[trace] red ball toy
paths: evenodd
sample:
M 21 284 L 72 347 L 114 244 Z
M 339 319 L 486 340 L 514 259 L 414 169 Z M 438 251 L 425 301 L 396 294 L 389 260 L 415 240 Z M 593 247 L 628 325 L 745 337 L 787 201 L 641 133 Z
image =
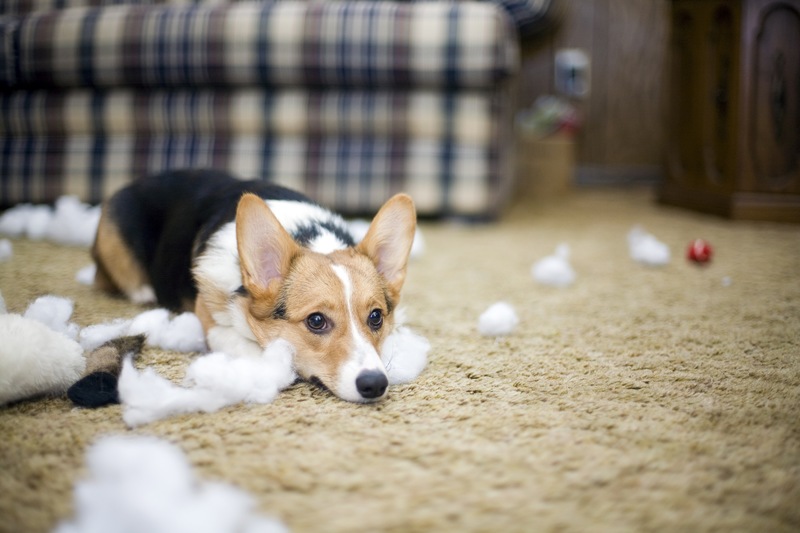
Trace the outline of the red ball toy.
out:
M 691 261 L 697 263 L 706 263 L 710 261 L 712 256 L 712 247 L 708 242 L 702 239 L 696 239 L 691 241 L 687 250 L 687 258 Z

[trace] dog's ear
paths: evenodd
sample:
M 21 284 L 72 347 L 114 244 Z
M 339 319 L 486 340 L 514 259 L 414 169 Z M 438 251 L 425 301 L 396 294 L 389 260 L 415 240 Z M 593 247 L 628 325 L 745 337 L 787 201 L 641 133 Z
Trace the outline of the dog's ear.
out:
M 365 237 L 357 247 L 357 251 L 366 255 L 372 260 L 378 271 L 385 279 L 392 297 L 397 300 L 405 279 L 407 264 L 416 229 L 416 213 L 413 201 L 407 194 L 397 194 L 387 201 L 381 208 L 374 218 Z
M 277 296 L 281 281 L 287 273 L 293 257 L 298 253 L 299 247 L 283 227 L 262 198 L 249 193 L 242 196 L 237 206 L 236 223 L 237 246 L 240 259 L 241 272 L 244 286 L 252 296 L 259 298 L 273 298 Z

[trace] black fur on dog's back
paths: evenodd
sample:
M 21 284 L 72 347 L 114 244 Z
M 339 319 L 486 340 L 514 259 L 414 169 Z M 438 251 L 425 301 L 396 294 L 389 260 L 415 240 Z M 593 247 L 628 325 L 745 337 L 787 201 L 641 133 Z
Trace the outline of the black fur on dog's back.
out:
M 261 180 L 240 180 L 226 172 L 215 170 L 177 170 L 138 179 L 112 196 L 105 208 L 110 219 L 116 226 L 135 259 L 145 270 L 160 306 L 176 311 L 184 309 L 187 302 L 195 301 L 197 291 L 191 272 L 193 258 L 203 250 L 208 239 L 215 231 L 234 219 L 238 202 L 242 195 L 248 191 L 265 199 L 286 200 L 313 203 L 309 198 L 295 191 Z M 104 268 L 96 256 L 99 270 Z

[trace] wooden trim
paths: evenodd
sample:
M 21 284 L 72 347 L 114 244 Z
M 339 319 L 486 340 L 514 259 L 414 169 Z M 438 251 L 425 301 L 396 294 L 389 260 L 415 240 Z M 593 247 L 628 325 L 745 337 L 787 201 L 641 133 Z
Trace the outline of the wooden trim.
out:
M 800 223 L 800 195 L 771 193 L 749 192 L 717 193 L 692 188 L 673 183 L 666 183 L 661 187 L 658 200 L 664 204 L 677 206 L 734 219 Z

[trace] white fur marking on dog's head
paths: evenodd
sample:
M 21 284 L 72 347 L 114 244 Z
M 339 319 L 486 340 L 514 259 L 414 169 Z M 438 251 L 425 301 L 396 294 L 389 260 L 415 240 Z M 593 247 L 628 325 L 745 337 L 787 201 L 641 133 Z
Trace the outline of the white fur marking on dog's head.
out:
M 355 402 L 368 401 L 360 393 L 356 384 L 358 377 L 364 372 L 374 372 L 386 375 L 386 371 L 379 355 L 371 343 L 363 336 L 358 325 L 359 317 L 355 314 L 352 303 L 353 285 L 349 274 L 346 268 L 340 265 L 332 265 L 332 269 L 336 275 L 342 282 L 344 290 L 344 297 L 349 321 L 348 325 L 350 336 L 349 356 L 339 371 L 337 394 L 344 399 Z M 380 399 L 385 393 L 374 399 Z
M 299 231 L 308 227 L 313 227 L 320 233 L 303 245 L 309 249 L 318 253 L 326 254 L 347 248 L 352 242 L 344 242 L 340 236 L 333 232 L 331 228 L 338 228 L 340 235 L 345 235 L 352 240 L 350 229 L 346 222 L 338 215 L 317 205 L 304 202 L 285 200 L 268 200 L 267 204 L 284 229 L 295 238 Z

